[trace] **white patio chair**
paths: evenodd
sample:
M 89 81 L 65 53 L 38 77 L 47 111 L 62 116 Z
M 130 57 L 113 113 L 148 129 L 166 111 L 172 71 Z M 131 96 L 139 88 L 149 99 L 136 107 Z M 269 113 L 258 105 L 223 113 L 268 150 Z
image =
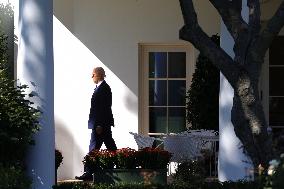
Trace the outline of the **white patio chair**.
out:
M 165 136 L 164 143 L 164 149 L 172 153 L 172 157 L 171 161 L 177 162 L 181 162 L 187 160 L 192 160 L 197 159 L 197 158 L 202 156 L 201 150 L 207 150 L 211 152 L 213 152 L 213 144 L 214 140 L 217 136 L 217 132 L 212 130 L 189 130 L 184 132 L 176 133 L 171 133 Z
M 156 140 L 163 142 L 164 141 L 158 138 L 147 136 L 131 132 L 128 132 L 132 135 L 133 135 L 134 138 L 137 144 L 138 148 L 138 149 L 142 149 L 146 147 L 151 147 L 153 146 L 153 142 Z M 159 144 L 158 146 L 160 146 Z
M 210 152 L 214 151 L 213 150 L 213 141 L 214 143 L 217 139 L 218 141 L 218 131 L 210 130 L 201 129 L 199 130 L 190 130 L 186 131 L 188 134 L 194 136 L 199 137 L 202 142 L 200 147 L 200 150 L 206 150 Z
M 180 163 L 184 161 L 197 159 L 201 154 L 199 148 L 201 142 L 202 142 L 199 138 L 194 136 L 180 135 L 168 135 L 164 140 L 164 149 L 172 153 L 172 156 L 171 161 Z

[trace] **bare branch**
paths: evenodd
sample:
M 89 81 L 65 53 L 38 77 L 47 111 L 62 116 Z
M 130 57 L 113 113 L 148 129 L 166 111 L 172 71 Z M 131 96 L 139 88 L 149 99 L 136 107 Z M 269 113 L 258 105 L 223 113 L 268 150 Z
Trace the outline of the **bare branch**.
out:
M 240 36 L 245 36 L 241 33 L 247 33 L 248 26 L 246 22 L 243 19 L 241 15 L 241 7 L 242 5 L 240 0 L 235 0 L 231 1 L 225 0 L 209 0 L 212 4 L 217 10 L 222 18 L 222 19 L 228 30 L 234 39 L 236 41 L 239 37 Z
M 181 27 L 179 35 L 181 39 L 191 42 L 197 49 L 210 59 L 215 66 L 220 70 L 227 79 L 232 86 L 234 86 L 237 80 L 237 76 L 239 72 L 239 69 L 230 56 L 222 49 L 213 42 L 207 34 L 203 31 L 199 25 L 197 20 L 197 16 L 193 5 L 192 0 L 180 0 L 180 4 L 184 20 L 185 26 Z
M 194 6 L 192 2 L 192 0 L 187 1 L 185 0 L 180 0 L 180 6 L 182 11 L 183 19 L 184 17 L 184 22 L 186 26 L 190 26 L 195 27 L 193 26 L 198 26 L 197 16 L 195 11 Z
M 209 0 L 212 4 L 217 10 L 221 16 L 223 21 L 232 37 L 233 37 L 235 43 L 234 47 L 235 57 L 234 61 L 242 65 L 245 63 L 246 51 L 248 47 L 250 40 L 250 35 L 248 27 L 249 28 L 248 24 L 244 21 L 241 14 L 242 6 L 242 1 L 240 0 L 234 0 L 230 1 L 226 0 Z
M 284 0 L 283 0 L 278 9 L 271 19 L 268 22 L 266 26 L 261 33 L 254 45 L 255 51 L 258 57 L 259 57 L 262 59 L 265 55 L 265 54 L 273 40 L 278 34 L 284 25 Z

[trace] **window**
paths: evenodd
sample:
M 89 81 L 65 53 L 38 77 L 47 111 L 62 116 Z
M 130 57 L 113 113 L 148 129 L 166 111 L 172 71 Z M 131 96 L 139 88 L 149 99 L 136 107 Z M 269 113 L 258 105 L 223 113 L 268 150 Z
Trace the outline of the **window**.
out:
M 141 44 L 139 49 L 140 53 L 139 64 L 139 132 L 148 135 L 159 135 L 163 133 L 171 133 L 180 132 L 186 130 L 186 108 L 185 96 L 190 84 L 192 72 L 194 68 L 193 49 L 190 45 L 180 44 L 181 45 L 145 44 Z
M 284 80 L 284 53 L 283 55 L 284 49 L 284 36 L 279 36 L 275 38 L 275 39 L 272 43 L 269 50 L 269 124 L 274 130 L 277 129 L 284 129 L 284 85 L 280 82 Z

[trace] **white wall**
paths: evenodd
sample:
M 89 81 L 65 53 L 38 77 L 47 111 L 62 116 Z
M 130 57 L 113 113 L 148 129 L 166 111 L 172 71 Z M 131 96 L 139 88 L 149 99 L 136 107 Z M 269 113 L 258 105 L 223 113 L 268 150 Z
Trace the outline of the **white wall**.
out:
M 90 132 L 87 128 L 87 124 L 91 95 L 94 87 L 91 78 L 93 66 L 102 66 L 106 69 L 107 81 L 111 86 L 113 94 L 113 111 L 116 126 L 113 130 L 113 136 L 119 148 L 126 147 L 136 148 L 136 144 L 129 131 L 138 132 L 138 42 L 145 42 L 164 43 L 179 42 L 178 34 L 183 22 L 178 0 L 79 0 L 54 0 L 54 19 L 54 44 L 55 78 L 55 113 L 56 135 L 56 147 L 63 152 L 64 159 L 58 173 L 58 179 L 67 179 L 82 174 L 82 161 L 87 152 Z M 207 2 L 194 1 L 196 5 L 203 8 L 199 14 L 201 23 L 209 35 L 219 33 L 219 20 L 213 7 Z

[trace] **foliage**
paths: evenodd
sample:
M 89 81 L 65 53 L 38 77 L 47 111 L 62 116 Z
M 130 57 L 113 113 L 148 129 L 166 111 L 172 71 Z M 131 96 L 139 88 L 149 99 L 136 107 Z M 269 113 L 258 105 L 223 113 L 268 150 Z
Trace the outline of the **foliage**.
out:
M 220 182 L 217 180 L 209 180 L 206 177 L 204 166 L 204 159 L 200 159 L 196 161 L 186 161 L 178 165 L 176 172 L 173 176 L 173 181 L 169 188 L 174 189 L 263 189 L 263 181 L 257 179 L 254 181 L 240 180 L 233 182 L 234 181 Z
M 128 148 L 121 148 L 123 149 L 118 149 L 116 152 L 117 161 L 116 168 L 125 169 L 132 169 L 137 167 L 137 163 L 136 158 L 137 160 L 136 153 L 137 153 L 134 149 Z
M 57 170 L 61 164 L 63 160 L 63 158 L 62 154 L 59 150 L 55 149 L 55 169 Z
M 26 189 L 30 187 L 31 183 L 30 179 L 26 177 L 24 172 L 22 168 L 21 167 L 13 166 L 4 166 L 0 164 L 0 188 L 3 189 L 16 189 L 14 188 L 21 189 Z
M 274 149 L 274 151 L 276 155 L 276 156 L 280 156 L 283 152 L 284 154 L 284 129 L 282 132 L 281 130 L 279 131 L 278 132 L 273 134 L 273 145 L 272 145 Z
M 282 154 L 281 154 L 279 159 L 275 159 L 270 161 L 269 164 L 268 173 L 265 182 L 265 189 L 283 189 L 284 187 L 284 153 Z
M 11 7 L 0 4 L 0 163 L 0 188 L 14 189 L 15 188 L 20 189 L 29 188 L 31 184 L 31 180 L 25 175 L 25 167 L 24 162 L 25 154 L 29 145 L 34 144 L 33 134 L 39 130 L 39 124 L 38 119 L 40 115 L 40 111 L 33 107 L 32 106 L 33 103 L 26 98 L 34 96 L 25 94 L 25 91 L 28 87 L 24 85 L 17 87 L 14 80 L 12 80 L 11 67 L 13 64 L 9 63 L 9 57 L 12 61 L 14 57 L 9 54 L 8 51 L 13 51 L 9 42 L 10 39 L 6 33 L 11 34 L 5 30 L 6 28 L 5 22 L 7 21 L 3 17 L 13 15 Z
M 239 181 L 232 182 L 232 181 L 223 182 L 215 181 L 205 182 L 201 184 L 195 183 L 197 182 L 192 183 L 186 182 L 176 182 L 168 186 L 169 189 L 263 189 L 263 187 L 259 182 L 247 181 L 243 180 L 239 180 Z
M 129 184 L 123 183 L 111 185 L 105 184 L 101 184 L 81 183 L 82 182 L 64 183 L 58 184 L 57 186 L 53 186 L 53 189 L 166 189 L 164 188 L 173 189 L 262 189 L 262 187 L 255 182 L 250 182 L 239 180 L 241 181 L 233 182 L 223 182 L 223 183 L 216 181 L 208 182 L 201 185 L 197 185 L 193 183 L 188 183 L 182 182 L 168 185 L 167 187 L 159 185 L 145 185 L 141 183 L 135 183 Z
M 138 165 L 145 169 L 165 169 L 170 161 L 171 155 L 169 152 L 158 148 L 151 148 L 147 147 L 147 148 L 140 149 L 137 153 L 137 159 Z
M 105 184 L 96 184 L 86 183 L 74 182 L 72 183 L 66 183 L 58 184 L 57 186 L 53 186 L 53 189 L 164 189 L 164 186 L 156 185 L 145 185 L 141 183 L 130 183 L 132 184 L 127 183 L 123 183 L 111 185 Z
M 192 185 L 196 185 L 196 186 L 204 184 L 205 182 L 206 175 L 205 174 L 204 162 L 201 158 L 200 160 L 192 161 L 186 161 L 179 164 L 177 168 L 176 172 L 173 176 L 174 179 L 173 184 L 184 183 L 186 183 Z
M 5 164 L 15 163 L 19 163 L 23 160 L 25 152 L 28 146 L 29 145 L 34 143 L 32 136 L 39 128 L 38 117 L 39 119 L 40 112 L 36 109 L 32 107 L 33 103 L 25 98 L 27 96 L 31 97 L 33 95 L 27 95 L 23 93 L 28 87 L 24 85 L 15 88 L 15 81 L 10 79 L 8 76 L 9 74 L 7 63 L 8 63 L 7 44 L 7 36 L 2 34 L 0 37 L 0 126 L 0 162 L 3 162 Z M 3 8 L 1 4 L 0 8 Z
M 4 58 L 6 59 L 5 66 L 7 69 L 8 76 L 11 80 L 13 78 L 14 62 L 14 12 L 12 7 L 10 3 L 6 4 L 0 4 L 0 35 L 4 35 L 5 37 L 5 46 L 9 49 L 5 49 L 8 51 L 4 54 L 8 55 L 8 56 Z M 3 48 L 2 44 L 1 43 L 1 48 Z M 1 56 L 1 60 L 2 62 L 2 58 Z M 2 36 L 0 37 L 1 39 L 2 37 Z
M 220 72 L 202 52 L 201 52 L 197 59 L 195 72 L 194 72 L 191 85 L 186 97 L 187 101 L 186 106 L 187 114 L 186 118 L 188 123 L 191 125 L 192 129 L 207 129 L 218 130 L 219 120 L 219 76 Z M 210 39 L 219 45 L 219 41 L 220 37 L 214 34 Z
M 23 159 L 28 146 L 34 143 L 33 134 L 39 130 L 39 124 L 38 119 L 40 115 L 40 111 L 30 106 L 34 103 L 24 98 L 27 96 L 23 91 L 28 87 L 25 85 L 14 88 L 14 81 L 10 80 L 5 77 L 5 70 L 1 69 L 0 72 L 0 126 L 1 124 L 0 133 L 0 155 L 1 153 L 0 160 L 2 162 L 15 162 Z
M 38 117 L 39 119 L 40 111 L 30 106 L 34 103 L 24 98 L 27 96 L 31 97 L 33 95 L 28 95 L 24 94 L 24 90 L 28 88 L 26 85 L 24 85 L 17 87 L 14 86 L 15 82 L 7 77 L 8 73 L 6 68 L 7 58 L 7 53 L 6 38 L 2 35 L 0 39 L 0 56 L 1 60 L 0 65 L 0 126 L 1 124 L 0 131 L 0 161 L 7 163 L 21 161 L 28 146 L 29 145 L 34 143 L 32 136 L 39 128 Z
M 12 7 L 10 3 L 3 5 L 5 4 L 0 3 L 0 22 L 1 20 L 0 25 L 1 23 L 0 28 L 1 32 L 2 31 L 7 29 L 8 26 L 10 30 L 13 29 L 11 30 L 15 29 L 13 28 L 14 26 L 12 25 L 11 27 L 11 23 L 14 17 L 14 12 Z
M 92 170 L 109 169 L 113 169 L 116 162 L 116 155 L 114 151 L 102 150 L 93 150 L 87 154 L 84 158 L 83 162 L 85 166 L 89 170 L 92 172 L 94 171 Z
M 150 169 L 166 169 L 167 165 L 169 162 L 171 156 L 170 153 L 164 150 L 151 148 L 145 148 L 138 151 L 128 148 L 123 148 L 116 151 L 100 150 L 94 150 L 90 152 L 84 158 L 83 162 L 86 167 L 91 171 L 101 169 L 111 169 L 115 168 L 120 169 L 139 168 Z

